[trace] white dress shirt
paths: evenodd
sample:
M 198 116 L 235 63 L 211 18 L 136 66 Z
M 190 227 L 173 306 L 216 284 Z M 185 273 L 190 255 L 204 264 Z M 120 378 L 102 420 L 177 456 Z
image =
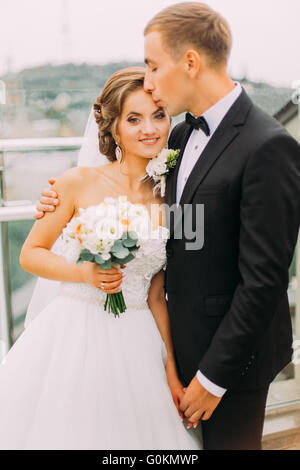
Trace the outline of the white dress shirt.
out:
M 242 91 L 241 83 L 235 82 L 235 88 L 210 108 L 202 115 L 206 120 L 210 129 L 210 136 L 208 136 L 200 129 L 198 130 L 194 129 L 191 134 L 185 148 L 178 173 L 177 186 L 176 202 L 178 206 L 185 185 L 194 166 L 214 133 L 227 113 Z
M 207 144 L 229 110 L 242 92 L 242 88 L 239 82 L 234 82 L 235 86 L 233 90 L 226 95 L 205 112 L 202 115 L 206 120 L 210 129 L 210 136 L 207 136 L 201 129 L 197 130 L 195 128 L 192 132 L 185 148 L 178 174 L 177 184 L 176 201 L 178 206 L 185 185 L 198 159 L 201 158 L 201 155 Z M 201 385 L 212 394 L 218 397 L 222 397 L 227 390 L 215 384 L 208 379 L 198 370 L 196 375 Z

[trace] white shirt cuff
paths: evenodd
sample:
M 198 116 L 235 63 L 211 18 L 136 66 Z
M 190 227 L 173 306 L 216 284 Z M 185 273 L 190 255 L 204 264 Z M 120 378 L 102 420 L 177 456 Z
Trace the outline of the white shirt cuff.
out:
M 227 390 L 215 384 L 208 379 L 198 370 L 196 375 L 198 380 L 200 383 L 208 392 L 217 397 L 222 397 L 225 393 Z

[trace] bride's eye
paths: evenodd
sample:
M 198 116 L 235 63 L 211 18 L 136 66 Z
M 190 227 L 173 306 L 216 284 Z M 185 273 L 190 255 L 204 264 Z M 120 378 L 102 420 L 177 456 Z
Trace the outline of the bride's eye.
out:
M 127 120 L 128 122 L 133 123 L 133 124 L 138 123 L 138 118 L 134 117 L 129 117 Z
M 166 114 L 163 112 L 158 113 L 160 114 L 155 115 L 155 119 L 162 119 L 166 117 Z

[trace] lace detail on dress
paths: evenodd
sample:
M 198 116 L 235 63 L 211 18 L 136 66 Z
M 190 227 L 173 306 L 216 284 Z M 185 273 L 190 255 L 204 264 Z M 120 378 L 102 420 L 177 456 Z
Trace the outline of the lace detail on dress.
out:
M 149 238 L 141 239 L 139 249 L 134 260 L 130 261 L 123 270 L 124 276 L 121 287 L 127 308 L 139 309 L 142 308 L 149 308 L 147 302 L 149 290 L 152 278 L 162 269 L 166 269 L 167 258 L 166 257 L 166 243 L 169 236 L 169 231 L 166 227 L 160 226 L 156 230 L 152 230 Z M 59 293 L 83 300 L 92 303 L 97 303 L 104 306 L 106 297 L 106 293 L 95 287 L 85 283 L 70 283 L 62 282 L 60 286 Z M 70 262 L 75 262 L 78 258 L 78 244 L 77 240 L 68 243 L 59 237 L 56 243 L 53 251 L 66 259 Z

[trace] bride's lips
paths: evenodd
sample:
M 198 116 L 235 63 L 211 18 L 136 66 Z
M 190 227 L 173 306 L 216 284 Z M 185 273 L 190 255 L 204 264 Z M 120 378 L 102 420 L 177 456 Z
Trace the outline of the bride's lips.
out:
M 140 142 L 141 142 L 145 145 L 150 146 L 154 145 L 158 142 L 160 138 L 158 136 L 157 138 L 147 139 L 141 139 Z

